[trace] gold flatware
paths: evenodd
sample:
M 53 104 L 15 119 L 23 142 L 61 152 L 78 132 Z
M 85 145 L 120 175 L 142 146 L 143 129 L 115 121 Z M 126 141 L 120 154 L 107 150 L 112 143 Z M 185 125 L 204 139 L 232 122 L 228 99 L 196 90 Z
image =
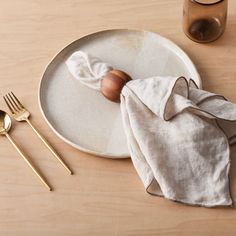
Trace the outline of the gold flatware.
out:
M 0 111 L 0 135 L 5 135 L 18 152 L 23 158 L 25 161 L 30 167 L 40 180 L 47 188 L 50 192 L 52 189 L 47 182 L 36 169 L 30 161 L 26 154 L 24 153 L 18 145 L 11 137 L 8 132 L 10 131 L 11 125 L 12 124 L 10 116 L 5 112 L 1 110 Z
M 26 121 L 37 135 L 42 141 L 45 145 L 52 153 L 53 155 L 61 164 L 69 173 L 69 174 L 73 174 L 69 167 L 66 164 L 57 153 L 51 145 L 40 133 L 34 126 L 29 119 L 30 115 L 30 113 L 22 104 L 19 100 L 14 94 L 15 93 L 11 92 L 4 96 L 3 97 L 6 103 L 12 114 L 13 118 L 18 121 Z

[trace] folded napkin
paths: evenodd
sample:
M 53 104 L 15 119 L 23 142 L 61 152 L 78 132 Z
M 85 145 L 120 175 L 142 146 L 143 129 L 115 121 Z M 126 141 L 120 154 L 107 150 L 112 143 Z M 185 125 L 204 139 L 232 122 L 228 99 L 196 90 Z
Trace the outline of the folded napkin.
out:
M 132 80 L 123 87 L 121 94 L 121 109 L 123 124 L 127 138 L 128 146 L 133 163 L 148 193 L 188 204 L 210 207 L 223 205 L 228 206 L 233 204 L 230 196 L 228 175 L 230 166 L 229 149 L 229 144 L 233 144 L 236 140 L 236 105 L 229 102 L 222 96 L 199 89 L 192 80 L 187 80 L 183 77 L 161 77 L 157 76 L 151 78 Z M 112 67 L 98 59 L 83 52 L 79 51 L 71 55 L 66 62 L 68 68 L 72 75 L 81 82 L 90 87 L 99 90 L 101 79 Z

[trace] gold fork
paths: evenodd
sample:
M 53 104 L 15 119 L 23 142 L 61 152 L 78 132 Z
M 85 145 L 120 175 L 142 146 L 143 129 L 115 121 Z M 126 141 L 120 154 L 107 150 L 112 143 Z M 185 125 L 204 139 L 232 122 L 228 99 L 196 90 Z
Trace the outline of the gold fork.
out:
M 51 152 L 54 156 L 62 165 L 70 174 L 73 174 L 69 167 L 66 164 L 57 153 L 54 149 L 49 143 L 39 132 L 34 126 L 29 119 L 30 115 L 30 113 L 22 104 L 19 100 L 14 94 L 12 91 L 11 93 L 9 93 L 4 96 L 3 97 L 7 105 L 11 112 L 14 119 L 20 122 L 22 121 L 26 121 L 37 135 Z

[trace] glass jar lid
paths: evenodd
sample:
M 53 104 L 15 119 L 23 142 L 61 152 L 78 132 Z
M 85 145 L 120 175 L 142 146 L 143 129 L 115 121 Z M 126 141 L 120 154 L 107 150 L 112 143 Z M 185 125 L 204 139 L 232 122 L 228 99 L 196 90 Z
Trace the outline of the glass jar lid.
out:
M 216 4 L 225 0 L 193 0 L 194 2 L 205 5 L 211 5 Z

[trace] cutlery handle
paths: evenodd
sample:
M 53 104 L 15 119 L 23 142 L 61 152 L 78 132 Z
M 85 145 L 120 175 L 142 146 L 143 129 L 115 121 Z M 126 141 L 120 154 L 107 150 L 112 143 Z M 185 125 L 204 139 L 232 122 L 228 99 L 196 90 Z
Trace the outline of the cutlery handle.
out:
M 47 182 L 36 169 L 25 154 L 24 153 L 18 145 L 11 137 L 7 132 L 6 135 L 6 136 L 11 143 L 15 148 L 21 156 L 29 166 L 32 170 L 37 176 L 40 180 L 47 188 L 50 192 L 52 189 Z
M 61 164 L 69 173 L 70 174 L 72 175 L 73 173 L 70 169 L 57 153 L 51 145 L 40 133 L 34 126 L 30 121 L 29 119 L 26 119 L 26 121 L 37 135 L 42 141 L 45 145 L 52 153 L 54 156 Z

